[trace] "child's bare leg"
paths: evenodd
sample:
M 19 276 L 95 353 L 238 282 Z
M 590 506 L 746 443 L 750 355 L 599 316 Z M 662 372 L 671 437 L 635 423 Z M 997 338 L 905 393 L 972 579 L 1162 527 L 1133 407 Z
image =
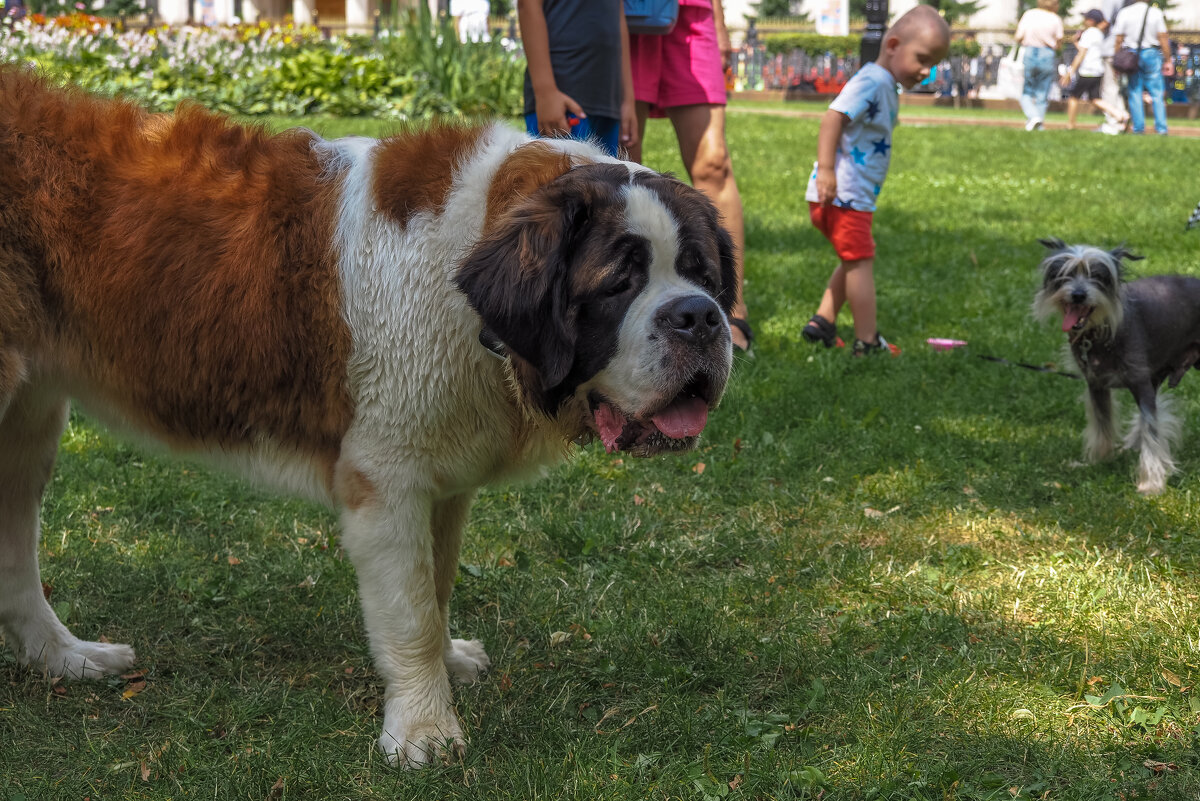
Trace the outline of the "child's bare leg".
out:
M 853 317 L 856 338 L 869 343 L 875 342 L 877 334 L 876 303 L 875 285 L 873 275 L 873 258 L 843 262 L 845 294 Z
M 837 316 L 846 300 L 846 262 L 841 262 L 830 278 L 818 309 L 817 314 L 832 323 L 836 323 Z
M 1068 129 L 1073 130 L 1076 126 L 1076 120 L 1079 102 L 1077 98 L 1073 97 L 1068 97 Z

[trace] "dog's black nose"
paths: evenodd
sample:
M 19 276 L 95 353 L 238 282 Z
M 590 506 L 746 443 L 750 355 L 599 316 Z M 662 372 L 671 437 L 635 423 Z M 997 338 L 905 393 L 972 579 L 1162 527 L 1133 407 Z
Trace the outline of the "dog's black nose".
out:
M 689 342 L 704 343 L 712 339 L 723 326 L 723 317 L 716 303 L 710 298 L 704 295 L 695 294 L 676 298 L 663 305 L 658 311 L 656 318 L 658 326 L 682 340 Z
M 1076 288 L 1070 294 L 1070 299 L 1073 304 L 1082 304 L 1086 301 L 1088 296 L 1085 290 Z

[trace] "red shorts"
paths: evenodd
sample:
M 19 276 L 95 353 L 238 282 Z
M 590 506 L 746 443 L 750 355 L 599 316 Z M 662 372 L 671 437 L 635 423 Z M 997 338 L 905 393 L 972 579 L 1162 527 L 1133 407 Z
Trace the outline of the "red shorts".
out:
M 662 116 L 662 109 L 691 105 L 725 105 L 727 101 L 722 56 L 718 45 L 712 7 L 680 5 L 678 20 L 673 30 L 666 35 L 630 35 L 630 52 L 635 99 L 649 103 L 652 116 Z
M 874 258 L 876 248 L 872 233 L 873 213 L 838 207 L 833 205 L 823 206 L 814 202 L 809 202 L 810 217 L 814 226 L 832 243 L 839 258 L 844 261 L 855 261 Z

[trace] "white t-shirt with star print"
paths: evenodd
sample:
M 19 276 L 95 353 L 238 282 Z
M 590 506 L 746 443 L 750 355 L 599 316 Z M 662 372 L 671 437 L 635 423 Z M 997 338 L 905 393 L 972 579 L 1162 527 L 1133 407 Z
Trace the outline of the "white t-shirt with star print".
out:
M 889 71 L 873 62 L 864 65 L 848 82 L 828 108 L 845 114 L 849 121 L 844 126 L 836 157 L 837 198 L 834 205 L 861 211 L 873 211 L 890 163 L 892 138 L 899 105 L 896 81 Z M 806 193 L 806 201 L 817 202 L 815 162 Z

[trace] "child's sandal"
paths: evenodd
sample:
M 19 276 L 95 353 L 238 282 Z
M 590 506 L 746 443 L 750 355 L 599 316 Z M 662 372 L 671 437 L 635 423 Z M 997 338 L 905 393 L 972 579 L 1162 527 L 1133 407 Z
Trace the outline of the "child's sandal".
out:
M 845 343 L 838 336 L 835 324 L 818 314 L 813 316 L 803 328 L 801 332 L 802 337 L 807 341 L 814 344 L 823 343 L 826 348 L 843 347 Z
M 901 353 L 901 349 L 897 346 L 888 342 L 877 332 L 875 342 L 871 343 L 866 342 L 860 339 L 855 339 L 852 350 L 852 356 L 857 357 L 861 357 L 881 353 L 886 353 L 892 356 L 897 356 Z

